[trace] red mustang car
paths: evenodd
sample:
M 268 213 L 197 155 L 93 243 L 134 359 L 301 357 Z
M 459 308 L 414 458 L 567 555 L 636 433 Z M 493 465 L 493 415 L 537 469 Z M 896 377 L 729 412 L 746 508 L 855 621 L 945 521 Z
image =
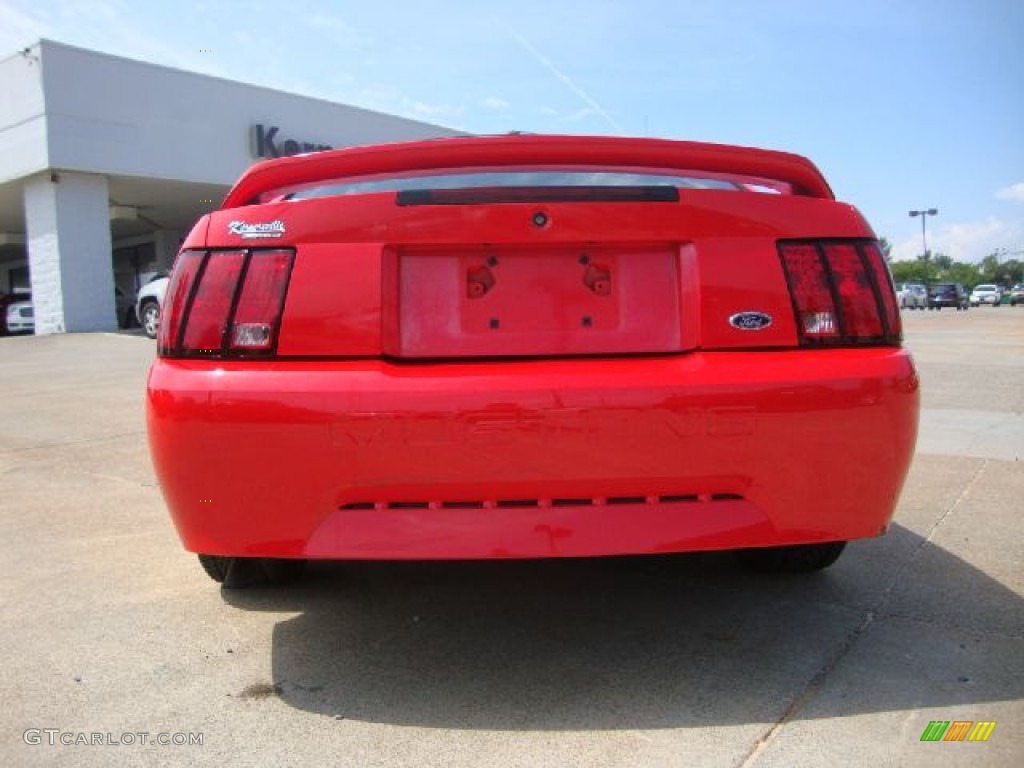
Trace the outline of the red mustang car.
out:
M 880 535 L 887 529 L 913 454 L 919 405 L 918 379 L 910 355 L 901 348 L 900 317 L 891 278 L 872 229 L 852 206 L 837 202 L 818 169 L 804 157 L 759 149 L 651 139 L 511 135 L 361 147 L 272 160 L 245 172 L 219 210 L 198 221 L 178 256 L 166 297 L 147 399 L 150 446 L 159 481 L 180 536 L 211 576 L 229 586 L 288 579 L 309 559 L 447 559 L 591 556 L 731 549 L 755 569 L 812 570 L 831 565 L 848 540 Z

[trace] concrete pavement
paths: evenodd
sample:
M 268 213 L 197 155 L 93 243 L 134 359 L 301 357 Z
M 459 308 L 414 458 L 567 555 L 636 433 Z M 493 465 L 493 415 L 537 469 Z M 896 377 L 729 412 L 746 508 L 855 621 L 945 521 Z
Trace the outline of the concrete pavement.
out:
M 1000 308 L 957 313 L 904 312 L 907 340 L 921 371 L 924 407 L 919 450 L 889 536 L 853 544 L 829 572 L 802 578 L 751 577 L 721 554 L 534 563 L 316 564 L 306 582 L 290 588 L 222 593 L 181 549 L 160 498 L 146 452 L 141 396 L 154 343 L 134 335 L 79 335 L 0 339 L 0 615 L 4 624 L 0 763 L 7 765 L 268 764 L 568 766 L 1020 765 L 1024 756 L 1024 546 L 1021 534 L 1024 385 L 1024 309 Z M 921 743 L 920 736 L 931 720 L 993 720 L 998 723 L 987 743 Z M 202 744 L 152 744 L 159 734 L 201 734 Z

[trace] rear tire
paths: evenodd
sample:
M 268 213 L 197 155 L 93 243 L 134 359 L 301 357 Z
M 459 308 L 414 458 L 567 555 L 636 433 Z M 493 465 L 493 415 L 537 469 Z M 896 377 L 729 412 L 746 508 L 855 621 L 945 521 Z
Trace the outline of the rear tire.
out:
M 254 558 L 199 554 L 198 559 L 205 572 L 215 581 L 221 584 L 224 588 L 233 589 L 260 586 L 286 584 L 296 580 L 302 575 L 307 561 L 298 559 L 264 558 Z
M 811 544 L 737 550 L 736 555 L 741 565 L 748 570 L 765 573 L 803 573 L 821 570 L 833 564 L 839 557 L 845 548 L 846 542 L 838 541 L 818 544 Z

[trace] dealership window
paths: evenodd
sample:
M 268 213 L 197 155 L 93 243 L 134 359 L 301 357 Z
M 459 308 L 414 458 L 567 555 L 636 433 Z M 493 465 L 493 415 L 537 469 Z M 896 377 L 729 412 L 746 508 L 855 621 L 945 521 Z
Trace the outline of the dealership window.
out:
M 19 267 L 8 269 L 8 284 L 7 288 L 9 293 L 29 293 L 31 289 L 29 267 L 27 265 Z
M 150 241 L 129 246 L 117 247 L 113 250 L 113 266 L 115 281 L 120 288 L 130 295 L 134 295 L 148 277 L 155 269 L 156 255 L 155 244 Z

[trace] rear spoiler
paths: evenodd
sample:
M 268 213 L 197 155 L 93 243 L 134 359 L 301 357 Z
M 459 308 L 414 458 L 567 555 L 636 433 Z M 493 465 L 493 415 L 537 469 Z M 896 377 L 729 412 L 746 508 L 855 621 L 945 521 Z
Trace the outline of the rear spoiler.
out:
M 808 159 L 796 154 L 736 146 L 660 139 L 534 135 L 508 135 L 485 137 L 458 137 L 350 148 L 276 159 L 254 165 L 239 180 L 224 199 L 223 209 L 255 204 L 261 194 L 302 184 L 367 175 L 473 167 L 542 166 L 589 165 L 688 170 L 750 178 L 764 178 L 789 184 L 793 194 L 834 200 L 832 191 L 817 167 Z

